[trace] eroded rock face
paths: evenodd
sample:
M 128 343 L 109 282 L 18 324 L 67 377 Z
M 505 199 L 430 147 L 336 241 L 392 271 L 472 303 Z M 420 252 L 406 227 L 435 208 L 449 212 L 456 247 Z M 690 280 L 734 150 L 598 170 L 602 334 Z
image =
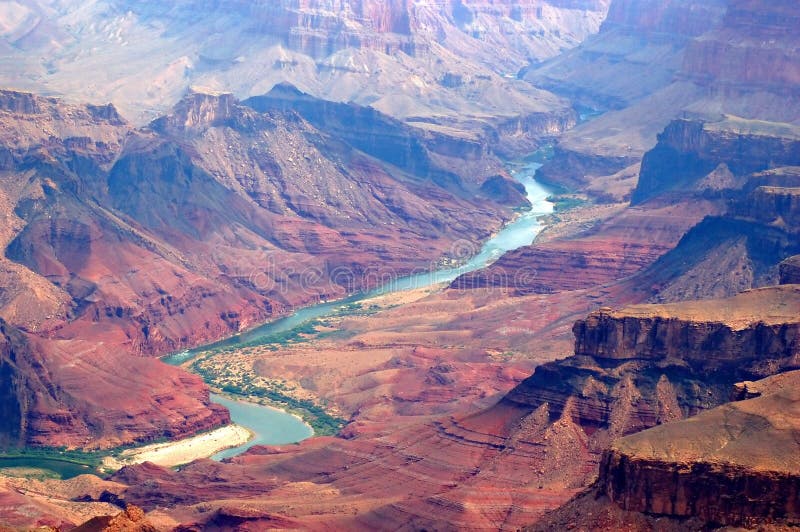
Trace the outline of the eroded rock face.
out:
M 23 334 L 0 320 L 0 373 L 3 378 L 0 387 L 3 413 L 0 429 L 0 448 L 31 446 L 61 446 L 99 448 L 131 442 L 143 442 L 166 437 L 176 437 L 212 429 L 230 422 L 229 414 L 224 408 L 210 403 L 208 390 L 200 378 L 164 364 L 139 358 L 117 351 L 103 351 L 87 342 L 51 343 Z
M 800 284 L 800 255 L 796 255 L 787 259 L 780 264 L 780 284 Z
M 688 116 L 699 116 L 711 122 L 726 114 L 750 119 L 798 124 L 798 81 L 798 35 L 793 29 L 797 14 L 792 1 L 762 2 L 745 0 L 702 2 L 661 0 L 641 2 L 627 1 L 614 2 L 600 32 L 575 49 L 550 62 L 530 69 L 526 77 L 545 88 L 577 99 L 588 106 L 612 111 L 570 131 L 560 139 L 556 157 L 542 170 L 548 179 L 568 187 L 583 187 L 595 177 L 613 173 L 639 159 L 656 141 L 658 135 L 671 121 Z M 578 172 L 570 172 L 570 161 L 582 161 Z
M 52 5 L 37 1 L 24 4 L 12 3 L 4 13 L 7 30 L 0 39 L 14 58 L 14 67 L 0 68 L 0 78 L 9 85 L 35 91 L 47 90 L 77 100 L 114 101 L 125 115 L 140 125 L 169 110 L 193 86 L 234 93 L 241 99 L 268 92 L 275 85 L 288 82 L 317 97 L 369 106 L 456 143 L 488 141 L 509 154 L 524 155 L 536 149 L 538 136 L 561 132 L 576 120 L 569 103 L 517 79 L 516 72 L 533 58 L 542 59 L 574 46 L 599 29 L 610 0 L 531 0 L 526 2 L 467 0 L 421 3 L 404 0 L 342 0 L 230 2 L 183 0 L 166 4 L 151 1 L 103 0 L 82 11 L 71 5 Z M 86 62 L 76 51 L 90 48 L 100 50 L 113 45 L 118 55 L 99 53 Z M 84 74 L 92 70 L 97 83 L 85 84 Z M 105 60 L 111 60 L 116 73 L 106 76 Z M 108 34 L 126 44 L 121 48 L 109 43 Z
M 503 399 L 535 409 L 546 405 L 551 420 L 567 417 L 580 426 L 620 434 L 630 433 L 664 422 L 688 416 L 726 401 L 734 382 L 761 378 L 796 367 L 800 361 L 800 324 L 796 321 L 800 308 L 800 289 L 793 285 L 749 291 L 729 299 L 677 303 L 673 304 L 632 306 L 619 311 L 601 310 L 575 323 L 575 356 L 538 367 L 534 374 Z
M 683 72 L 701 85 L 707 85 L 711 81 L 719 86 L 725 84 L 735 91 L 747 87 L 774 90 L 789 86 L 796 87 L 800 82 L 800 56 L 796 48 L 796 33 L 794 29 L 800 21 L 795 4 L 789 0 L 781 0 L 765 3 L 748 0 L 730 0 L 722 26 L 703 38 L 692 42 L 684 57 Z
M 601 463 L 598 490 L 625 510 L 675 518 L 696 518 L 715 525 L 752 526 L 765 522 L 789 524 L 800 522 L 799 457 L 800 414 L 799 372 L 794 371 L 751 384 L 755 398 L 722 406 L 687 420 L 661 426 L 617 441 L 604 455 Z
M 772 125 L 729 117 L 717 123 L 683 119 L 672 122 L 659 137 L 659 142 L 643 159 L 638 185 L 633 195 L 632 203 L 640 203 L 657 195 L 662 195 L 669 191 L 679 191 L 696 190 L 705 184 L 700 180 L 724 163 L 733 178 L 781 166 L 791 166 L 800 164 L 800 130 L 792 126 L 781 124 Z
M 649 268 L 631 279 L 631 283 L 648 282 L 654 292 L 649 301 L 662 302 L 727 297 L 746 289 L 777 284 L 780 280 L 781 262 L 800 251 L 800 227 L 796 213 L 796 187 L 800 178 L 794 168 L 777 168 L 769 171 L 736 178 L 726 171 L 728 182 L 718 181 L 719 187 L 712 186 L 714 172 L 704 179 L 704 194 L 727 198 L 729 207 L 726 214 L 708 217 L 687 232 L 675 248 L 664 255 Z M 737 190 L 726 188 L 733 185 L 742 187 Z
M 649 266 L 679 241 L 683 234 L 706 215 L 719 210 L 712 203 L 701 201 L 691 201 L 681 205 L 646 208 L 630 208 L 573 237 L 532 244 L 506 253 L 489 267 L 459 276 L 450 286 L 455 289 L 473 289 L 484 288 L 503 289 L 512 295 L 556 293 L 562 291 L 582 290 L 610 283 L 637 273 Z
M 660 136 L 659 144 L 645 154 L 629 208 L 568 239 L 540 242 L 509 252 L 486 269 L 461 275 L 451 286 L 460 289 L 503 287 L 515 294 L 540 293 L 585 289 L 637 275 L 636 285 L 652 287 L 654 302 L 705 297 L 727 297 L 746 289 L 776 282 L 778 262 L 797 251 L 798 224 L 796 187 L 800 182 L 795 164 L 800 163 L 800 132 L 792 125 L 750 121 L 729 117 L 716 122 L 684 119 L 673 122 Z M 583 167 L 569 163 L 573 173 Z

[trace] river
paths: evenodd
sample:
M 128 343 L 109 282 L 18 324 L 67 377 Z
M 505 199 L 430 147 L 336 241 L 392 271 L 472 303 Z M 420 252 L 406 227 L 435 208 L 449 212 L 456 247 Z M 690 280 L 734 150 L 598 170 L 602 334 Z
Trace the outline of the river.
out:
M 378 295 L 452 281 L 461 274 L 480 269 L 490 264 L 506 252 L 530 244 L 544 225 L 538 220 L 541 216 L 552 212 L 553 206 L 546 199 L 551 193 L 533 179 L 541 163 L 529 162 L 512 169 L 512 174 L 524 187 L 532 208 L 519 216 L 484 243 L 480 251 L 462 265 L 399 278 L 367 292 L 357 293 L 342 300 L 321 303 L 299 309 L 295 313 L 218 342 L 166 356 L 162 360 L 170 364 L 179 365 L 212 348 L 231 347 L 254 342 L 290 330 L 311 320 L 332 315 L 343 305 L 368 299 Z M 231 412 L 232 421 L 253 431 L 257 436 L 247 444 L 218 453 L 213 458 L 218 460 L 239 454 L 254 444 L 282 444 L 300 441 L 312 435 L 311 428 L 296 417 L 284 411 L 243 401 L 236 401 L 213 394 L 212 400 L 227 407 Z

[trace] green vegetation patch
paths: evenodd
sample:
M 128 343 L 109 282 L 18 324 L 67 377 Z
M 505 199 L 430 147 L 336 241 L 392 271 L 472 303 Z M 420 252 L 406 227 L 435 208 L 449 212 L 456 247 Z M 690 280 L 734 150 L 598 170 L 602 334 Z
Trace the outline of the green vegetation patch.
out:
M 556 194 L 546 197 L 546 200 L 554 204 L 554 208 L 553 209 L 556 214 L 574 209 L 584 205 L 589 202 L 585 198 L 574 194 Z

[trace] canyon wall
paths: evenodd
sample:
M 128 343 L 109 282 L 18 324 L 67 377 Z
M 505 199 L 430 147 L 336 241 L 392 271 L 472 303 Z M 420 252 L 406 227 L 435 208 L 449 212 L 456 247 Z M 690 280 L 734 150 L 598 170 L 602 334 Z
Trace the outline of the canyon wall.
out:
M 200 2 L 189 0 L 169 3 L 102 0 L 83 10 L 36 0 L 27 4 L 11 3 L 0 15 L 8 29 L 0 39 L 14 58 L 14 67 L 0 68 L 0 79 L 15 88 L 64 96 L 77 100 L 110 101 L 137 125 L 143 125 L 169 110 L 190 89 L 235 93 L 240 99 L 266 94 L 275 85 L 288 82 L 308 94 L 338 102 L 352 102 L 374 108 L 456 144 L 464 140 L 516 156 L 526 155 L 540 146 L 539 137 L 560 133 L 576 122 L 570 103 L 515 78 L 518 70 L 533 58 L 542 59 L 574 46 L 598 29 L 608 7 L 608 0 L 499 2 L 449 0 L 432 4 L 398 1 L 350 1 Z M 113 42 L 114 52 L 83 54 L 81 50 L 102 50 Z M 87 70 L 96 74 L 92 83 L 84 83 Z
M 800 131 L 797 127 L 786 124 L 773 124 L 745 120 L 732 117 L 726 117 L 720 120 L 711 122 L 683 119 L 674 121 L 659 135 L 657 145 L 644 156 L 637 186 L 633 194 L 632 203 L 636 204 L 658 195 L 663 195 L 668 192 L 684 195 L 688 192 L 711 188 L 716 184 L 702 180 L 723 164 L 729 180 L 733 180 L 744 175 L 782 166 L 800 165 Z M 733 188 L 730 181 L 727 188 Z
M 588 107 L 610 111 L 571 130 L 560 139 L 556 155 L 542 170 L 542 178 L 569 188 L 585 187 L 594 178 L 609 175 L 637 161 L 656 143 L 657 135 L 674 120 L 691 116 L 714 122 L 722 116 L 733 115 L 746 119 L 796 124 L 799 120 L 800 76 L 797 32 L 793 31 L 797 15 L 792 1 L 763 2 L 736 0 L 697 4 L 693 2 L 660 0 L 643 2 L 614 1 L 600 32 L 578 47 L 553 60 L 530 68 L 525 77 L 540 86 L 574 99 Z M 577 172 L 571 172 L 570 161 L 583 161 Z M 746 131 L 760 124 L 742 124 Z
M 787 259 L 780 264 L 780 280 L 781 284 L 800 284 L 800 255 L 796 255 Z
M 632 193 L 631 206 L 570 237 L 537 242 L 505 254 L 489 267 L 459 276 L 450 286 L 457 289 L 498 288 L 514 295 L 588 289 L 626 279 L 626 286 L 647 287 L 653 302 L 730 296 L 749 288 L 777 283 L 778 263 L 799 251 L 797 235 L 800 230 L 797 195 L 800 176 L 795 165 L 800 164 L 800 134 L 794 125 L 751 121 L 730 116 L 714 122 L 692 119 L 675 120 L 660 134 L 658 144 L 644 155 L 637 184 Z
M 592 433 L 598 429 L 619 435 L 632 433 L 654 425 L 686 417 L 726 402 L 734 382 L 762 378 L 784 370 L 796 368 L 800 351 L 800 329 L 796 312 L 800 307 L 800 289 L 794 284 L 748 291 L 729 299 L 632 306 L 616 311 L 606 309 L 595 312 L 575 323 L 575 356 L 542 365 L 502 401 L 537 409 L 546 404 L 550 420 L 555 421 L 565 415 Z
M 800 398 L 797 387 L 800 372 L 795 371 L 771 377 L 755 383 L 745 383 L 750 399 L 725 405 L 687 420 L 658 427 L 617 441 L 602 457 L 597 491 L 626 511 L 683 519 L 694 518 L 714 526 L 743 526 L 752 528 L 764 523 L 791 525 L 800 522 L 799 458 L 798 438 L 800 427 L 796 414 Z

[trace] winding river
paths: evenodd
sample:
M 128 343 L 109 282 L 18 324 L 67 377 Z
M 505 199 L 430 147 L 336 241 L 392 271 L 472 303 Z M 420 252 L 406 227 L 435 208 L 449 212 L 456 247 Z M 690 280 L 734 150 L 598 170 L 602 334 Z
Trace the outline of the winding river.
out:
M 535 175 L 541 163 L 527 162 L 511 170 L 512 174 L 524 187 L 532 208 L 522 214 L 485 242 L 481 250 L 461 266 L 441 269 L 400 278 L 369 291 L 355 294 L 342 300 L 321 303 L 300 309 L 290 315 L 221 341 L 211 344 L 169 355 L 161 359 L 168 363 L 177 365 L 187 361 L 207 350 L 220 347 L 235 347 L 241 344 L 254 342 L 292 329 L 308 321 L 332 315 L 343 305 L 360 301 L 391 292 L 420 288 L 453 280 L 461 274 L 480 269 L 490 264 L 506 252 L 530 244 L 543 227 L 540 217 L 552 212 L 553 205 L 546 199 L 551 193 L 535 180 Z M 298 442 L 313 435 L 311 428 L 296 417 L 284 411 L 243 401 L 237 401 L 213 394 L 212 401 L 224 405 L 230 410 L 232 421 L 253 431 L 257 436 L 245 445 L 220 452 L 212 458 L 219 460 L 239 454 L 255 444 L 282 444 Z

